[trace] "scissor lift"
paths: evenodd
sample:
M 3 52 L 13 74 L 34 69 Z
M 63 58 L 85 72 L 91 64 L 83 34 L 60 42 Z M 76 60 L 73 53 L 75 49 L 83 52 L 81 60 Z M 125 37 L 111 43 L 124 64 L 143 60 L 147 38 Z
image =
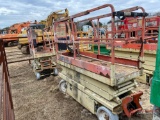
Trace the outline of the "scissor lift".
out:
M 118 120 L 119 113 L 123 113 L 127 116 L 130 117 L 134 114 L 142 110 L 142 107 L 139 102 L 140 97 L 143 93 L 141 92 L 133 93 L 132 90 L 137 87 L 137 82 L 136 84 L 135 78 L 139 76 L 143 73 L 143 69 L 142 65 L 143 61 L 143 44 L 140 52 L 140 56 L 135 60 L 131 60 L 123 58 L 116 58 L 114 54 L 115 41 L 138 41 L 140 38 L 119 38 L 115 37 L 116 33 L 123 32 L 120 30 L 115 30 L 115 26 L 114 22 L 117 15 L 118 17 L 125 16 L 129 16 L 142 17 L 142 42 L 144 39 L 144 32 L 145 28 L 144 21 L 147 14 L 143 8 L 138 6 L 131 8 L 119 11 L 115 11 L 114 7 L 110 4 L 106 4 L 77 14 L 76 14 L 64 19 L 54 22 L 54 39 L 56 46 L 57 59 L 57 63 L 61 66 L 62 70 L 59 75 L 62 79 L 59 84 L 59 88 L 63 93 L 67 93 L 94 114 L 96 114 L 99 120 Z M 78 17 L 82 17 L 92 12 L 99 10 L 105 8 L 110 8 L 111 12 L 107 14 L 96 16 L 76 22 L 76 24 L 86 21 L 91 21 L 95 32 L 100 32 L 95 30 L 99 29 L 99 20 L 103 18 L 110 17 L 112 22 L 112 25 L 110 33 L 111 38 L 101 38 L 98 34 L 94 34 L 93 38 L 77 38 L 77 29 L 74 20 Z M 98 53 L 96 54 L 90 51 L 83 51 L 79 50 L 80 43 L 87 44 L 98 44 Z M 111 56 L 103 55 L 100 54 L 100 45 L 111 45 Z M 58 50 L 58 44 L 61 43 L 71 44 L 72 51 Z M 139 9 L 143 11 L 141 13 L 135 12 L 131 12 L 134 11 L 139 10 Z M 93 20 L 97 20 L 97 26 L 94 25 Z M 65 31 L 70 31 L 70 34 Z
M 53 75 L 57 75 L 58 73 L 58 71 L 56 67 L 55 56 L 55 54 L 56 56 L 54 47 L 53 42 L 53 40 L 49 38 L 50 39 L 43 39 L 43 45 L 37 45 L 37 40 L 38 40 L 36 36 L 36 34 L 34 30 L 35 29 L 29 28 L 27 31 L 27 33 L 29 44 L 30 53 L 33 57 L 34 58 L 31 64 L 34 72 L 36 76 L 37 79 L 39 79 L 43 76 L 52 74 Z

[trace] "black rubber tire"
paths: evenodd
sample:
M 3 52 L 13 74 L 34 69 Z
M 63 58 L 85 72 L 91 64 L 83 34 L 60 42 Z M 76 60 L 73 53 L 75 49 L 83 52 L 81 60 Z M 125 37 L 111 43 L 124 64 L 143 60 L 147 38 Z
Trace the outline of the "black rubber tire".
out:
M 59 83 L 59 89 L 64 95 L 66 93 L 67 87 L 66 81 L 65 81 L 62 79 Z
M 41 79 L 41 76 L 39 72 L 36 72 L 35 75 L 36 75 L 36 79 L 39 80 Z
M 56 76 L 58 75 L 58 69 L 57 68 L 53 68 L 53 75 Z
M 13 46 L 13 43 L 12 42 L 8 42 L 7 45 L 9 47 Z
M 153 77 L 152 76 L 149 80 L 149 86 L 151 86 Z
M 29 54 L 29 47 L 27 46 L 22 46 L 21 51 L 23 54 Z
M 23 47 L 19 44 L 17 45 L 18 49 L 21 49 Z
M 153 119 L 151 120 L 160 120 L 160 107 L 153 106 Z
M 119 120 L 119 119 L 118 115 L 113 114 L 110 110 L 103 106 L 99 107 L 97 110 L 97 115 L 96 113 L 98 120 L 106 120 L 104 119 L 108 120 L 106 117 L 106 115 L 109 119 L 110 120 Z

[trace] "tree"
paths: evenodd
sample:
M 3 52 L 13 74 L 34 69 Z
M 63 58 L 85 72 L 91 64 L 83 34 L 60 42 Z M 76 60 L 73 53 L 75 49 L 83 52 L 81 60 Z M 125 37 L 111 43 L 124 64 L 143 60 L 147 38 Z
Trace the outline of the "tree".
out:
M 90 21 L 85 24 L 88 25 L 89 25 L 93 27 L 91 21 Z M 96 28 L 97 25 L 97 22 L 93 22 Z M 99 24 L 100 27 L 103 25 L 100 21 Z
M 85 24 L 93 27 L 91 21 L 90 21 Z

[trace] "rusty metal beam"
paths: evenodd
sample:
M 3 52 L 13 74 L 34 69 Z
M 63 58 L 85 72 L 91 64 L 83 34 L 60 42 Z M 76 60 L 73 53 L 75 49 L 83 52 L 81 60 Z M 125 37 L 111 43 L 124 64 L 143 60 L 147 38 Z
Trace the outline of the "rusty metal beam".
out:
M 0 113 L 2 113 L 2 108 L 1 110 L 2 106 L 2 96 L 3 92 L 2 94 L 3 90 L 2 88 L 3 80 L 2 82 L 3 78 L 3 64 L 1 64 L 0 67 Z M 0 114 L 0 118 L 1 120 L 1 116 Z
M 69 63 L 70 64 L 74 65 L 81 68 L 88 70 L 94 73 L 100 74 L 107 77 L 108 78 L 110 78 L 110 68 L 109 67 L 105 67 L 100 65 L 92 64 L 91 62 L 79 60 L 80 59 L 75 59 L 72 57 L 65 56 L 63 55 L 59 55 L 61 56 L 57 56 L 59 57 L 58 60 Z
M 9 64 L 18 62 L 29 61 L 34 59 L 32 58 L 27 58 L 29 59 L 24 59 L 13 61 L 7 62 L 7 64 Z
M 81 22 L 94 20 L 99 18 L 103 18 L 107 17 L 112 16 L 112 13 L 108 13 L 110 14 L 106 14 L 94 17 L 89 18 L 75 22 L 77 23 Z M 128 8 L 123 10 L 119 10 L 121 11 L 126 12 L 138 10 L 138 6 L 130 8 Z
M 13 103 L 11 89 L 10 87 L 9 74 L 7 63 L 6 55 L 3 42 L 4 41 L 0 40 L 0 63 L 1 67 L 0 72 L 1 76 L 0 74 L 1 78 L 0 76 L 0 115 L 1 119 L 3 114 L 3 120 L 13 120 L 15 119 L 14 112 Z
M 83 55 L 87 57 L 87 56 L 101 60 L 111 62 L 111 57 L 109 56 L 101 55 L 97 55 L 93 53 L 87 52 L 80 52 L 80 55 Z M 136 60 L 130 60 L 122 58 L 116 58 L 115 56 L 115 63 L 126 65 L 135 66 L 135 67 L 139 67 L 139 65 Z
M 114 9 L 113 5 L 109 4 L 105 4 L 103 5 L 102 5 L 98 7 L 92 8 L 92 9 L 81 12 L 68 17 L 68 18 L 61 19 L 56 21 L 57 22 L 61 22 L 69 20 L 75 18 L 83 16 L 89 14 L 90 12 L 94 12 L 94 11 L 102 9 L 108 7 L 112 8 L 110 9 L 114 11 Z

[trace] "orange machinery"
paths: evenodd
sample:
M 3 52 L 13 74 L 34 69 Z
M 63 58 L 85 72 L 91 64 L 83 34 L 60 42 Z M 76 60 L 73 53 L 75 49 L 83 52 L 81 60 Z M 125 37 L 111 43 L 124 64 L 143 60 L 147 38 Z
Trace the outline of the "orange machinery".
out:
M 18 23 L 14 24 L 11 26 L 9 28 L 7 32 L 8 33 L 2 33 L 0 34 L 0 38 L 3 39 L 5 46 L 12 46 L 17 44 L 19 36 L 17 35 L 22 32 L 20 31 L 25 27 L 29 26 L 30 24 L 30 22 L 24 22 L 22 23 Z

